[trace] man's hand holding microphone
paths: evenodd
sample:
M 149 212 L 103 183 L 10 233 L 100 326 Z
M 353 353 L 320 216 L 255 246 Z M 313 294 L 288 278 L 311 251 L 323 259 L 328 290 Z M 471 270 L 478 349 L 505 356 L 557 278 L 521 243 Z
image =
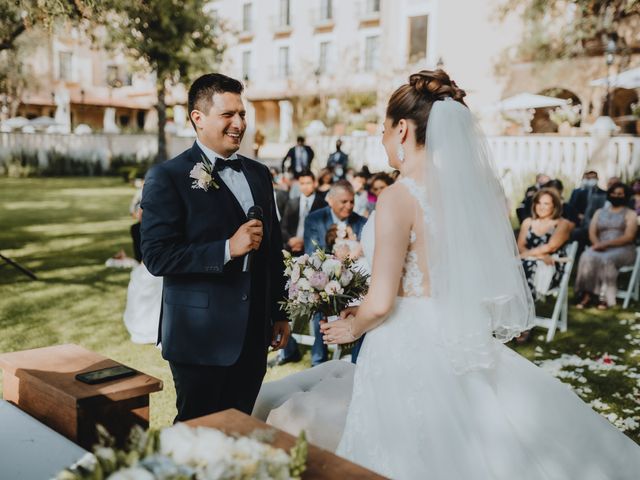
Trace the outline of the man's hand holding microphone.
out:
M 263 224 L 263 212 L 260 206 L 253 205 L 247 213 L 248 221 L 242 225 L 240 227 L 229 240 L 229 250 L 232 258 L 248 255 L 244 266 L 243 271 L 249 271 L 251 267 L 251 252 L 258 250 L 261 244 L 264 235 Z M 275 350 L 281 349 L 287 344 L 290 334 L 290 329 L 288 321 L 278 321 L 274 323 L 271 347 Z

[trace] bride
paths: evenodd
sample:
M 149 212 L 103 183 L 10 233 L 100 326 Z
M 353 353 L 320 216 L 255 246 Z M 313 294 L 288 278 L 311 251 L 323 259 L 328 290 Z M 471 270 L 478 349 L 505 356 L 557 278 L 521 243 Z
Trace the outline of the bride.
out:
M 391 167 L 400 169 L 403 179 L 384 191 L 362 234 L 363 250 L 373 266 L 370 290 L 360 306 L 343 311 L 340 320 L 322 325 L 325 343 L 338 344 L 352 342 L 367 332 L 356 368 L 352 398 L 338 454 L 393 479 L 520 479 L 589 480 L 636 479 L 640 477 L 640 448 L 582 401 L 563 384 L 502 344 L 532 327 L 534 309 L 508 219 L 506 202 L 489 157 L 487 145 L 463 99 L 465 93 L 442 70 L 417 72 L 390 96 L 382 139 Z

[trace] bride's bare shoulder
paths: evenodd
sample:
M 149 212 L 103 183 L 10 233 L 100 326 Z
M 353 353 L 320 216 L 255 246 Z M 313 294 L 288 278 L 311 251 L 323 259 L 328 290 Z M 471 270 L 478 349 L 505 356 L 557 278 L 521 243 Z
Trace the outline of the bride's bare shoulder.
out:
M 377 200 L 376 208 L 377 216 L 384 214 L 396 217 L 409 216 L 410 210 L 406 208 L 412 200 L 411 195 L 405 187 L 398 182 L 397 182 L 382 191 Z

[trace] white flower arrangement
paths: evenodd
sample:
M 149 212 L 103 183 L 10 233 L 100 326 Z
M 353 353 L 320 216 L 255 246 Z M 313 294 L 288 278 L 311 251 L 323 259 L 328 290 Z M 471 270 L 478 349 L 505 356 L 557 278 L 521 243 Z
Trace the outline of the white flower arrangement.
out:
M 554 122 L 558 126 L 565 122 L 572 126 L 578 125 L 581 117 L 581 105 L 574 105 L 568 104 L 555 108 L 549 115 L 550 120 Z
M 290 453 L 259 440 L 257 431 L 253 437 L 233 437 L 215 429 L 203 427 L 190 427 L 182 422 L 161 431 L 144 431 L 139 427 L 134 427 L 126 450 L 116 450 L 113 446 L 113 439 L 102 429 L 101 444 L 94 448 L 94 453 L 85 455 L 81 460 L 59 474 L 55 480 L 247 480 L 297 480 L 305 469 L 308 446 L 303 432 Z

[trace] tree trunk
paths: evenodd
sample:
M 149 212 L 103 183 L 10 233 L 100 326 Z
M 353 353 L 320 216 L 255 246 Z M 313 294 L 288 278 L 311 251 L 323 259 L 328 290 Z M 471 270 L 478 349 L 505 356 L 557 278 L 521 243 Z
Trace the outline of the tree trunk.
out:
M 155 161 L 156 163 L 160 163 L 164 161 L 168 158 L 165 129 L 166 123 L 166 112 L 165 95 L 166 91 L 164 78 L 160 77 L 157 83 L 157 92 L 158 102 L 156 107 L 158 112 L 158 149 Z

